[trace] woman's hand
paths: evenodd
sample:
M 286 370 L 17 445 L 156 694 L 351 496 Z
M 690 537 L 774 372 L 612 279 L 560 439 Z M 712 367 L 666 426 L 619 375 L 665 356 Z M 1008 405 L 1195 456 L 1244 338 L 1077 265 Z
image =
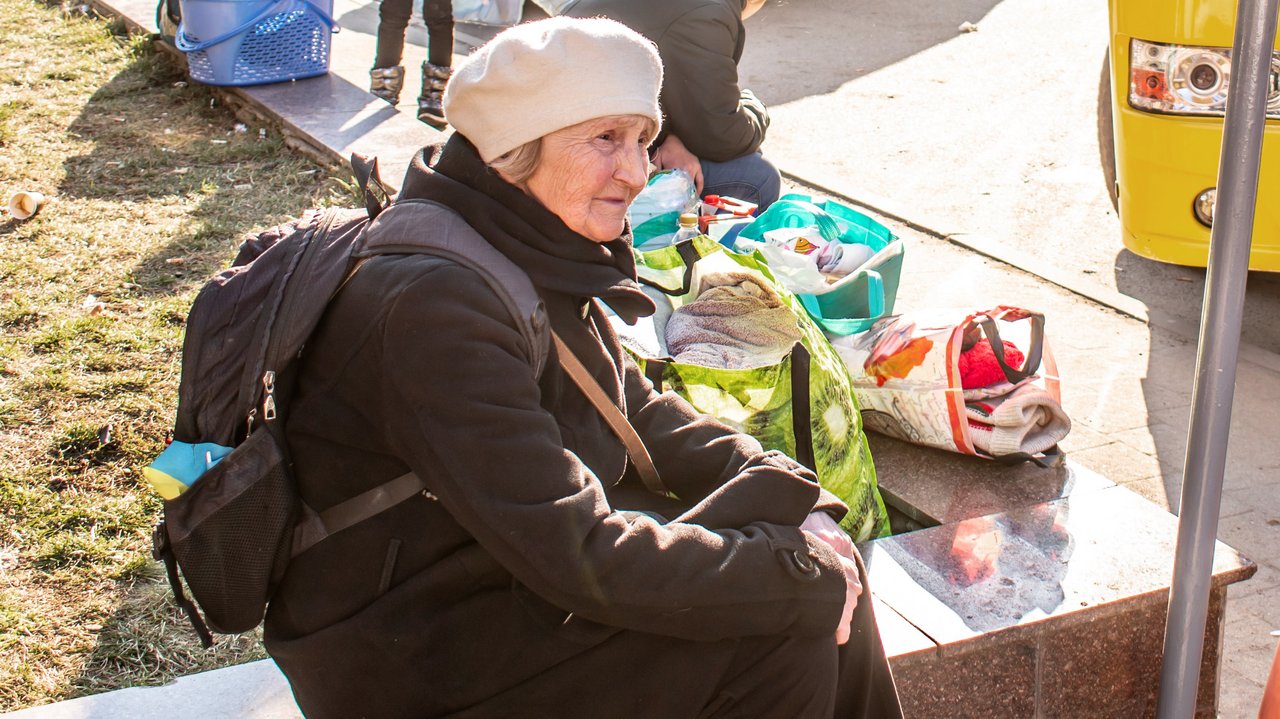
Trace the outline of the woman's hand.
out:
M 653 154 L 652 162 L 658 170 L 681 169 L 685 170 L 693 180 L 698 195 L 701 196 L 704 183 L 700 160 L 685 147 L 680 139 L 673 134 L 668 136 Z
M 803 531 L 808 532 L 831 547 L 839 555 L 846 582 L 846 595 L 844 607 L 836 632 L 837 644 L 842 645 L 850 639 L 852 615 L 863 589 L 854 557 L 856 551 L 851 539 L 826 512 L 815 512 L 810 514 L 799 527 Z

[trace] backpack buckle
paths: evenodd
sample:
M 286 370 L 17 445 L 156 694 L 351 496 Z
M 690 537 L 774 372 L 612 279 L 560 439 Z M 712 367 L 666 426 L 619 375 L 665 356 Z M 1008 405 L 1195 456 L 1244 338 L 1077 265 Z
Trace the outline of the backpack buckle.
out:
M 171 547 L 164 520 L 160 520 L 153 528 L 152 535 L 152 558 L 158 561 L 162 560 L 171 554 Z

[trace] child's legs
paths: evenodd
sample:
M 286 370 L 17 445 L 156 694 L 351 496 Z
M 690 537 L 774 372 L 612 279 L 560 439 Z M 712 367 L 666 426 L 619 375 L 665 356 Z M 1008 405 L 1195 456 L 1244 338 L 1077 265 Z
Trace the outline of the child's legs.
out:
M 451 0 L 424 0 L 423 14 L 428 33 L 428 60 L 431 64 L 443 67 L 450 67 L 454 40 L 453 34 L 454 26 Z
M 374 67 L 394 67 L 401 63 L 405 38 L 405 33 L 412 11 L 412 0 L 382 0 L 379 11 L 380 19 L 378 27 L 375 63 Z

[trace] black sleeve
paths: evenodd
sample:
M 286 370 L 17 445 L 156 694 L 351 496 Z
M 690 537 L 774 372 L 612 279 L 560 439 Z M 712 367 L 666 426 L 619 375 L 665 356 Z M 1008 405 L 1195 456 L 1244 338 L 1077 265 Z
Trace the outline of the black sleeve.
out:
M 847 509 L 833 495 L 820 489 L 815 473 L 778 451 L 764 451 L 758 441 L 709 416 L 699 414 L 687 401 L 671 392 L 658 394 L 628 355 L 625 379 L 629 418 L 645 444 L 665 485 L 691 508 L 676 520 L 698 523 L 711 528 L 733 528 L 757 521 L 796 526 L 817 506 L 839 519 Z
M 736 53 L 743 29 L 740 18 L 719 3 L 701 7 L 677 19 L 660 38 L 659 47 L 664 65 L 662 101 L 669 132 L 679 137 L 689 151 L 701 159 L 717 162 L 724 162 L 756 151 L 764 140 L 769 121 L 767 109 L 752 93 L 739 87 Z

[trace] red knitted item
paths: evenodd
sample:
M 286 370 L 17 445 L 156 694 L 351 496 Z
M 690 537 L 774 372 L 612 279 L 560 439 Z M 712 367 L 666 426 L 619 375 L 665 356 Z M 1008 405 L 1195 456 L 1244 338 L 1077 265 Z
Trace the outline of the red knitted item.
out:
M 961 353 L 958 360 L 962 389 L 973 389 L 987 387 L 1007 380 L 995 357 L 993 350 L 987 338 L 982 338 L 969 349 Z M 1016 369 L 1020 367 L 1024 361 L 1024 354 L 1008 341 L 1003 341 L 1004 359 L 1009 366 Z

